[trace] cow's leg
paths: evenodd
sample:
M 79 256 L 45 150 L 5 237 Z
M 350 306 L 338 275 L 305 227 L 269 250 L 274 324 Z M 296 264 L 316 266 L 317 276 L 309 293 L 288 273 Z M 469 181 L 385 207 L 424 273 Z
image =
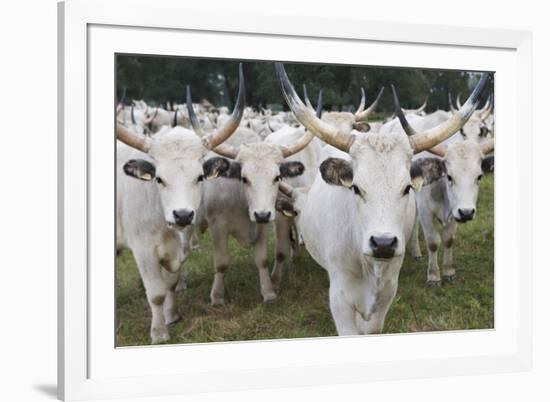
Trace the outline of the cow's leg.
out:
M 210 295 L 212 305 L 223 305 L 225 302 L 224 298 L 225 294 L 224 281 L 224 275 L 228 267 L 229 263 L 228 235 L 224 230 L 220 230 L 220 228 L 214 228 L 210 231 L 212 236 L 214 253 L 214 279 Z
M 329 299 L 330 309 L 334 320 L 338 335 L 357 335 L 360 333 L 356 323 L 356 309 L 346 299 L 344 290 L 339 286 L 335 284 L 331 278 L 331 282 L 329 290 Z
M 168 288 L 166 298 L 164 302 L 163 309 L 165 321 L 168 325 L 176 323 L 180 321 L 181 317 L 178 312 L 176 300 L 176 290 L 178 285 L 179 277 L 180 277 L 179 272 L 175 273 L 167 272 L 166 270 L 162 270 L 162 274 Z
M 291 246 L 291 232 L 292 220 L 289 218 L 278 214 L 275 222 L 276 230 L 276 258 L 273 270 L 271 274 L 271 278 L 274 289 L 277 293 L 279 292 L 286 261 L 290 258 Z
M 415 218 L 414 225 L 410 240 L 410 251 L 412 255 L 415 260 L 420 260 L 422 256 L 419 240 L 419 214 L 417 213 Z
M 271 277 L 269 272 L 268 259 L 267 230 L 267 225 L 258 225 L 258 235 L 254 245 L 255 261 L 259 274 L 261 293 L 263 297 L 263 301 L 266 302 L 276 299 L 277 296 L 273 288 Z
M 455 281 L 456 273 L 453 267 L 452 247 L 455 234 L 457 229 L 457 224 L 455 220 L 451 220 L 451 222 L 444 227 L 442 232 L 443 252 L 443 266 L 442 271 L 443 279 L 450 282 Z
M 152 317 L 150 334 L 152 343 L 156 344 L 169 341 L 169 334 L 164 315 L 163 306 L 167 296 L 168 290 L 166 283 L 161 274 L 161 267 L 154 252 L 150 250 L 133 250 L 136 261 L 145 289 L 147 297 L 152 313 Z
M 427 217 L 421 214 L 420 217 L 425 238 L 428 250 L 428 257 L 427 283 L 429 287 L 438 286 L 441 284 L 440 270 L 438 264 L 437 255 L 438 257 L 438 251 L 441 241 L 440 235 L 435 226 L 431 216 Z

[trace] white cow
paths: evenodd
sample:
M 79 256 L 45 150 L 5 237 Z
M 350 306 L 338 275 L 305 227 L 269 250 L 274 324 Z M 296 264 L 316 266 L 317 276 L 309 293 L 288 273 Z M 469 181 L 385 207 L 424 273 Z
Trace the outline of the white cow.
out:
M 458 223 L 463 223 L 474 219 L 476 214 L 476 207 L 479 188 L 479 183 L 483 176 L 483 159 L 485 155 L 493 151 L 495 141 L 491 138 L 481 140 L 478 135 L 472 139 L 468 138 L 448 144 L 443 143 L 429 150 L 441 158 L 421 158 L 414 161 L 413 168 L 424 172 L 424 176 L 429 175 L 429 180 L 425 180 L 422 189 L 417 194 L 418 214 L 427 244 L 429 259 L 427 278 L 428 286 L 438 286 L 442 282 L 437 257 L 439 247 L 443 242 L 443 279 L 452 282 L 455 278 L 456 272 L 452 264 L 452 247 Z M 418 119 L 409 121 L 400 110 L 399 101 L 394 90 L 394 97 L 397 113 L 402 126 L 407 135 L 414 136 L 419 127 L 423 130 L 434 127 L 427 126 L 425 121 Z M 418 234 L 414 233 L 412 246 L 413 255 L 419 256 Z M 435 224 L 436 220 L 440 221 L 443 227 L 440 234 Z
M 192 131 L 180 127 L 163 129 L 150 138 L 129 131 L 118 123 L 117 128 L 117 243 L 117 249 L 131 248 L 142 279 L 152 313 L 151 332 L 152 343 L 166 342 L 169 338 L 168 325 L 179 319 L 174 293 L 179 279 L 178 269 L 187 257 L 189 233 L 183 233 L 184 229 L 195 223 L 197 215 L 203 196 L 204 179 L 215 178 L 229 169 L 229 164 L 221 158 L 207 159 L 208 151 L 220 146 L 238 127 L 244 104 L 244 80 L 240 69 L 241 85 L 232 120 L 214 134 L 200 138 Z
M 320 172 L 307 195 L 299 193 L 297 203 L 301 208 L 299 215 L 299 225 L 306 247 L 312 256 L 328 273 L 330 281 L 329 295 L 331 312 L 339 335 L 375 333 L 382 331 L 385 317 L 397 291 L 398 277 L 404 256 L 406 243 L 412 232 L 415 218 L 416 206 L 410 169 L 413 154 L 434 147 L 462 126 L 474 110 L 481 91 L 488 78 L 484 76 L 463 108 L 444 124 L 426 132 L 409 137 L 398 133 L 364 133 L 354 130 L 350 133 L 342 131 L 320 120 L 301 102 L 287 76 L 282 64 L 277 63 L 276 67 L 287 103 L 298 119 L 305 127 L 328 143 L 349 154 L 350 160 L 330 158 L 322 162 Z
M 230 140 L 213 151 L 230 159 L 225 161 L 231 166 L 218 180 L 206 183 L 201 216 L 201 226 L 208 229 L 212 237 L 214 252 L 214 279 L 210 296 L 212 305 L 220 305 L 225 303 L 225 293 L 224 276 L 229 264 L 228 240 L 231 235 L 243 245 L 253 247 L 260 280 L 260 288 L 264 303 L 273 300 L 277 296 L 272 283 L 268 265 L 267 224 L 275 220 L 278 185 L 281 179 L 301 175 L 305 166 L 299 161 L 286 161 L 285 159 L 303 150 L 314 137 L 311 133 L 303 131 L 301 136 L 287 146 L 263 142 L 259 136 L 250 130 L 241 126 Z M 200 125 L 192 107 L 190 91 L 188 87 L 187 92 L 188 111 L 193 128 L 198 135 L 204 135 L 203 129 Z

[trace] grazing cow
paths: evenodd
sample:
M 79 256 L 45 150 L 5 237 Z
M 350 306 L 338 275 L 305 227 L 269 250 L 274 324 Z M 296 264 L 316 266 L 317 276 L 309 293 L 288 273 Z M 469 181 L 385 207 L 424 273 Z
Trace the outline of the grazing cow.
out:
M 443 124 L 425 132 L 408 137 L 399 133 L 362 133 L 356 130 L 350 132 L 342 131 L 317 118 L 300 100 L 288 78 L 282 64 L 277 62 L 276 67 L 286 101 L 298 120 L 310 131 L 328 143 L 349 155 L 350 159 L 328 158 L 321 164 L 320 171 L 307 195 L 298 196 L 297 203 L 300 207 L 298 223 L 307 249 L 311 255 L 328 273 L 330 281 L 329 295 L 331 312 L 339 335 L 376 333 L 382 331 L 385 317 L 397 291 L 398 277 L 404 256 L 406 242 L 412 232 L 416 211 L 416 205 L 410 169 L 413 154 L 434 147 L 459 129 L 473 113 L 488 76 L 483 77 L 462 109 Z
M 427 244 L 429 259 L 427 275 L 427 282 L 429 286 L 438 286 L 442 282 L 437 257 L 439 247 L 443 242 L 443 280 L 454 281 L 456 272 L 452 264 L 452 247 L 458 223 L 463 223 L 474 219 L 476 214 L 476 207 L 479 188 L 479 183 L 483 176 L 484 156 L 494 150 L 494 140 L 490 138 L 483 141 L 468 139 L 447 144 L 441 144 L 429 150 L 441 158 L 423 158 L 415 160 L 413 164 L 413 176 L 424 177 L 424 184 L 417 194 L 418 214 Z M 397 94 L 394 88 L 394 100 L 398 117 L 405 132 L 410 136 L 415 136 L 415 122 L 410 123 L 401 111 Z M 441 222 L 443 226 L 440 234 L 435 225 L 435 220 Z M 484 166 L 490 171 L 492 163 L 487 161 Z M 429 180 L 425 179 L 427 173 Z M 417 242 L 414 247 L 418 247 Z
M 118 123 L 116 128 L 117 145 L 117 249 L 128 248 L 132 251 L 144 285 L 152 314 L 151 331 L 152 344 L 169 340 L 168 324 L 179 320 L 174 294 L 179 276 L 177 271 L 187 256 L 190 225 L 194 224 L 203 197 L 204 179 L 214 178 L 226 172 L 230 164 L 221 158 L 207 159 L 208 151 L 220 146 L 238 127 L 242 115 L 244 103 L 244 82 L 241 66 L 239 92 L 235 108 L 230 121 L 213 134 L 200 138 L 190 130 L 181 127 L 165 128 L 150 138 L 129 131 Z
M 272 283 L 268 265 L 267 224 L 275 220 L 278 185 L 281 179 L 301 175 L 305 166 L 299 161 L 286 161 L 285 159 L 303 150 L 315 136 L 305 131 L 292 143 L 286 146 L 261 141 L 259 136 L 245 127 L 240 127 L 232 138 L 213 151 L 230 159 L 222 159 L 231 166 L 219 179 L 205 184 L 201 224 L 203 228 L 207 227 L 212 237 L 214 252 L 214 279 L 210 295 L 212 305 L 221 305 L 225 303 L 225 292 L 224 277 L 229 265 L 228 239 L 230 235 L 234 237 L 243 245 L 254 247 L 255 261 L 259 273 L 261 294 L 264 302 L 272 301 L 277 296 Z M 187 97 L 188 111 L 193 128 L 197 134 L 204 135 L 203 130 L 199 123 L 192 106 L 190 91 L 187 87 Z

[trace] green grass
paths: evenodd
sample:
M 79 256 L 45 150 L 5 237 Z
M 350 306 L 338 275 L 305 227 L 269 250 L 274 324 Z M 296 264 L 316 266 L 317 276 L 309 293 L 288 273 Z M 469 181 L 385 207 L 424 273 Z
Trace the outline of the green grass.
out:
M 276 301 L 265 305 L 261 301 L 257 269 L 254 264 L 252 249 L 240 247 L 234 240 L 230 241 L 231 263 L 225 277 L 227 299 L 231 301 L 222 307 L 209 306 L 209 296 L 213 275 L 210 238 L 205 235 L 200 238 L 200 249 L 193 252 L 183 268 L 187 275 L 187 289 L 178 294 L 178 304 L 183 320 L 170 329 L 170 343 L 183 343 L 311 337 L 336 335 L 328 304 L 328 279 L 325 271 L 312 260 L 304 248 L 285 272 L 281 293 Z M 452 284 L 444 283 L 441 288 L 427 288 L 426 283 L 427 255 L 423 239 L 421 243 L 423 258 L 419 261 L 406 257 L 399 279 L 399 290 L 387 316 L 384 332 L 393 333 L 493 328 L 494 317 L 493 300 L 494 233 L 493 228 L 493 176 L 488 176 L 482 180 L 478 204 L 478 214 L 474 221 L 459 227 L 454 246 L 454 263 L 457 273 L 456 281 Z M 117 325 L 116 342 L 117 346 L 149 345 L 150 311 L 132 253 L 126 250 L 117 259 Z M 273 242 L 270 240 L 270 255 L 273 259 Z

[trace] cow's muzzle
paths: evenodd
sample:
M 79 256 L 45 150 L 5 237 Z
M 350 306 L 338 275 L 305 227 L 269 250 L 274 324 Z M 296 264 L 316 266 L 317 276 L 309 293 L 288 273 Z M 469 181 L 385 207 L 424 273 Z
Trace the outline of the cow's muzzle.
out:
M 388 259 L 394 257 L 398 244 L 398 240 L 396 236 L 371 236 L 369 240 L 370 249 L 371 248 L 373 253 L 373 257 L 377 258 Z
M 178 210 L 173 210 L 173 213 L 175 224 L 183 228 L 189 225 L 193 222 L 194 215 L 194 211 L 193 210 L 185 209 L 176 209 Z
M 458 211 L 458 218 L 456 219 L 458 222 L 463 223 L 469 221 L 473 219 L 475 215 L 475 208 L 459 208 Z
M 254 217 L 256 222 L 262 224 L 268 223 L 270 221 L 271 213 L 270 211 L 262 211 L 260 212 L 254 212 Z

